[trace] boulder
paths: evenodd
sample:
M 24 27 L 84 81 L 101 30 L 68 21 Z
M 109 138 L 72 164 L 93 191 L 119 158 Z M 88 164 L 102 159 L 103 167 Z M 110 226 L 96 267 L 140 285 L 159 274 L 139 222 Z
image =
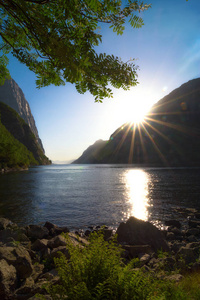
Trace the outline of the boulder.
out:
M 37 281 L 39 277 L 43 274 L 44 268 L 44 264 L 36 263 L 38 264 L 34 264 L 33 267 L 33 271 L 31 275 L 32 279 L 35 281 Z
M 26 278 L 22 285 L 15 291 L 15 297 L 18 299 L 27 299 L 34 295 L 33 290 L 35 283 L 32 277 L 28 277 L 30 278 Z
M 0 218 L 0 230 L 2 230 L 6 229 L 7 226 L 12 223 L 11 221 L 5 218 Z
M 120 244 L 133 245 L 150 245 L 153 250 L 156 251 L 158 250 L 169 251 L 169 247 L 163 236 L 162 232 L 158 230 L 155 226 L 148 222 L 143 221 L 138 219 L 134 217 L 130 217 L 125 224 L 123 221 L 119 226 L 116 232 L 117 236 L 117 239 Z
M 68 227 L 60 227 L 52 223 L 47 221 L 44 225 L 44 228 L 47 228 L 49 231 L 50 236 L 54 236 L 53 237 L 61 234 L 62 232 L 66 233 L 70 232 L 69 231 Z
M 45 227 L 44 227 L 37 225 L 30 225 L 28 226 L 27 227 L 27 236 L 32 240 L 42 239 L 47 238 L 49 234 L 49 230 Z
M 58 258 L 60 257 L 60 253 L 64 254 L 68 260 L 70 257 L 70 255 L 68 249 L 67 250 L 66 246 L 61 246 L 56 248 L 55 248 L 51 251 L 50 255 L 50 259 L 53 260 L 54 258 Z
M 43 249 L 48 247 L 48 240 L 46 239 L 38 239 L 32 244 L 31 249 L 35 251 L 41 251 Z
M 12 293 L 16 287 L 17 281 L 16 270 L 14 267 L 14 266 L 8 264 L 6 260 L 2 259 L 0 261 L 0 299 L 12 299 L 11 296 Z
M 51 249 L 56 248 L 60 246 L 66 246 L 67 244 L 66 239 L 61 235 L 57 235 L 59 236 L 56 236 L 50 240 L 48 242 L 48 247 Z
M 74 246 L 77 246 L 81 248 L 84 246 L 89 244 L 88 240 L 84 238 L 80 237 L 73 233 L 69 233 L 68 236 L 71 242 Z
M 7 261 L 9 263 L 7 264 L 12 264 L 16 269 L 18 275 L 20 279 L 24 279 L 30 276 L 33 270 L 33 268 L 31 258 L 28 252 L 23 246 L 20 245 L 16 247 L 4 247 L 6 246 L 0 247 L 0 259 L 3 259 Z

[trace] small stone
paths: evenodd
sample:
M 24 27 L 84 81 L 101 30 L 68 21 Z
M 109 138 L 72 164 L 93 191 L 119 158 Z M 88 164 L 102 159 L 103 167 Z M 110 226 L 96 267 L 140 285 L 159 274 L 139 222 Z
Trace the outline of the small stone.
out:
M 140 262 L 143 264 L 145 264 L 149 262 L 151 258 L 151 256 L 150 255 L 146 253 L 146 254 L 141 255 L 140 258 Z

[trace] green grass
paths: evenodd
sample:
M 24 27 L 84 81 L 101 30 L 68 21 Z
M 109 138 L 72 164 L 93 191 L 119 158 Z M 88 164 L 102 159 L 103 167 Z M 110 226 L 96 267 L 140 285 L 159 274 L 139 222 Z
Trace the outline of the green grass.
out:
M 140 269 L 135 269 L 135 259 L 126 264 L 124 263 L 121 257 L 122 251 L 121 247 L 117 244 L 115 239 L 110 242 L 104 241 L 102 234 L 93 233 L 90 237 L 89 244 L 83 247 L 75 246 L 66 235 L 68 247 L 70 255 L 69 261 L 62 253 L 59 258 L 55 258 L 55 262 L 60 278 L 59 284 L 55 285 L 48 285 L 47 290 L 53 299 L 63 299 L 74 300 L 99 300 L 97 299 L 120 300 L 193 300 L 200 300 L 200 275 L 197 273 L 186 276 L 179 284 L 168 280 L 162 280 L 157 277 L 155 273 L 151 272 L 145 272 Z

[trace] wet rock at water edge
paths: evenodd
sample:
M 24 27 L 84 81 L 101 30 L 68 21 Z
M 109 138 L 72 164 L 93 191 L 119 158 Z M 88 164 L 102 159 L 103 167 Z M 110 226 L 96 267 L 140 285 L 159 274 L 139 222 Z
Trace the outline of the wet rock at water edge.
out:
M 169 251 L 169 247 L 167 243 L 164 238 L 164 236 L 161 231 L 158 230 L 155 226 L 148 222 L 143 221 L 135 218 L 136 217 L 130 217 L 127 221 L 126 223 L 121 222 L 116 232 L 117 236 L 117 239 L 120 244 L 135 245 L 150 245 L 153 251 L 156 251 L 161 249 L 164 251 Z

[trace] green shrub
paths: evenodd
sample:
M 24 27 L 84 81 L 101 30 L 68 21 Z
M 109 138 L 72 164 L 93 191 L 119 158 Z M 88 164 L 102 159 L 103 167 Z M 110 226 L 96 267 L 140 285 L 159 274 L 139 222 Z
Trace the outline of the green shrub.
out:
M 46 288 L 53 300 L 61 299 L 74 300 L 162 300 L 181 300 L 200 299 L 199 289 L 200 275 L 191 290 L 188 279 L 179 284 L 165 280 L 161 280 L 152 272 L 145 272 L 140 269 L 135 269 L 135 259 L 126 264 L 121 259 L 122 249 L 116 242 L 116 238 L 109 242 L 104 241 L 103 234 L 94 233 L 90 235 L 88 246 L 75 246 L 67 235 L 66 236 L 70 259 L 68 259 L 60 252 L 60 258 L 55 258 L 55 262 L 60 278 L 58 285 L 50 284 Z M 40 299 L 45 299 L 43 295 Z

